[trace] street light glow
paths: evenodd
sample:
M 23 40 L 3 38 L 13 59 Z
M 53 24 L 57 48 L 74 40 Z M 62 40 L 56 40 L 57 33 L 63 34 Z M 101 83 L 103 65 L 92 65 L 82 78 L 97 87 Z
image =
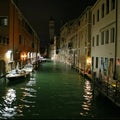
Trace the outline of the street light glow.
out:
M 10 56 L 12 52 L 13 51 L 9 50 L 6 52 L 6 58 L 9 59 L 10 59 Z

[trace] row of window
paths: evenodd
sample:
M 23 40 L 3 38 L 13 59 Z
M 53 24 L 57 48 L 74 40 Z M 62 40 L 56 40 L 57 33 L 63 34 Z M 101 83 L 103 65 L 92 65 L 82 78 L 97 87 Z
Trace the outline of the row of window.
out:
M 24 39 L 22 35 L 19 35 L 19 44 L 20 44 L 24 43 Z M 32 46 L 31 44 L 32 48 L 36 47 L 34 45 L 34 42 L 32 42 Z
M 96 35 L 96 40 L 94 36 L 92 39 L 92 47 L 106 44 L 113 43 L 114 43 L 115 39 L 115 28 L 114 27 L 110 29 L 108 29 L 106 30 L 101 32 L 99 36 L 99 34 Z M 101 40 L 99 39 L 100 37 L 101 34 Z
M 5 45 L 9 44 L 9 39 L 10 38 L 6 37 L 0 35 L 0 44 L 5 44 Z
M 0 44 L 8 45 L 9 43 L 9 39 L 10 38 L 6 37 L 0 35 Z M 23 36 L 19 35 L 19 44 L 22 44 L 23 40 L 22 42 L 22 37 Z M 34 43 L 32 43 L 32 48 L 34 48 Z
M 92 20 L 93 25 L 95 25 L 95 21 L 97 21 L 97 23 L 100 19 L 100 14 L 101 12 L 101 17 L 102 19 L 105 15 L 105 11 L 106 13 L 106 15 L 111 11 L 115 9 L 115 0 L 107 0 L 105 1 L 107 2 L 102 4 L 100 9 L 98 9 L 96 14 L 98 15 L 93 14 L 93 22 Z M 100 10 L 101 10 L 101 11 L 100 12 Z
M 8 17 L 4 16 L 0 16 L 0 26 L 8 26 Z M 28 31 L 32 36 L 33 32 L 30 26 L 25 22 L 25 25 L 24 26 L 27 31 Z

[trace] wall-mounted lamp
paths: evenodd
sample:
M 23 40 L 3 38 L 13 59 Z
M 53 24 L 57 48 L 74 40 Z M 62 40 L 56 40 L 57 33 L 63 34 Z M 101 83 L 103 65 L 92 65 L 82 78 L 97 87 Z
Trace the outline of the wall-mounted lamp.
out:
M 92 57 L 87 57 L 86 61 L 87 65 L 91 65 L 91 61 L 92 63 L 91 58 Z
M 26 60 L 27 56 L 25 52 L 21 54 L 21 60 Z

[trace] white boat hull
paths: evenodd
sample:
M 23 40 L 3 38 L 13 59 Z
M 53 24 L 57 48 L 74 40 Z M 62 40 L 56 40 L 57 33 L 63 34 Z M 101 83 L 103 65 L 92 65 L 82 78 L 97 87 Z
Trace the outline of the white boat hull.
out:
M 25 78 L 30 75 L 30 73 L 25 71 L 15 72 L 16 71 L 12 72 L 14 71 L 10 72 L 10 73 L 6 75 L 6 78 L 10 80 L 16 80 Z

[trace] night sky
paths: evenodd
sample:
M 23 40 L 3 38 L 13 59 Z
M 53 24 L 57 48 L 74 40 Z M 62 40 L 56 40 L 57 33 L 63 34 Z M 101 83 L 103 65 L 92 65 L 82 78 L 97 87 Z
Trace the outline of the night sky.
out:
M 72 19 L 79 17 L 82 11 L 89 5 L 93 5 L 93 3 L 97 0 L 17 0 L 17 2 L 21 11 L 25 17 L 29 22 L 33 28 L 38 34 L 40 38 L 41 46 L 42 47 L 46 46 L 46 44 L 49 39 L 48 23 L 51 16 L 55 19 L 56 34 L 59 35 L 59 30 L 61 26 L 62 25 L 66 22 L 67 22 Z

